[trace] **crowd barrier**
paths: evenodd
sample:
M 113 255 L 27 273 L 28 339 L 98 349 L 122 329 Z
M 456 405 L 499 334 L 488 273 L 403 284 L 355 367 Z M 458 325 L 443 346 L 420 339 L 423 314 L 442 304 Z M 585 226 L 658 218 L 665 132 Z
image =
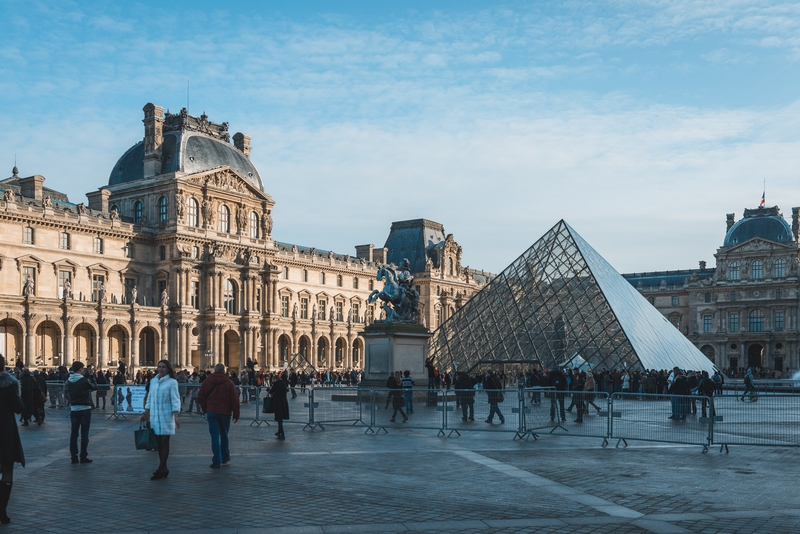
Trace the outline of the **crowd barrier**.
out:
M 550 388 L 506 389 L 498 408 L 504 419 L 495 416 L 490 424 L 486 422 L 490 411 L 489 396 L 495 393 L 479 389 L 457 390 L 416 388 L 409 391 L 380 388 L 318 387 L 301 392 L 298 387 L 296 399 L 290 398 L 290 419 L 286 423 L 303 424 L 303 430 L 324 430 L 329 426 L 364 428 L 364 433 L 388 433 L 394 428 L 437 431 L 437 435 L 459 435 L 463 432 L 507 433 L 517 439 L 537 439 L 543 435 L 598 438 L 604 447 L 612 440 L 617 440 L 616 447 L 635 440 L 701 446 L 705 452 L 714 445 L 727 452 L 729 445 L 800 446 L 800 394 L 739 396 L 731 394 L 711 397 L 627 393 L 581 392 L 558 392 Z M 238 386 L 241 420 L 253 425 L 270 424 L 273 415 L 261 413 L 268 388 L 259 386 Z M 112 417 L 120 418 L 141 413 L 133 385 L 111 386 L 107 401 L 114 399 Z M 180 388 L 182 415 L 203 417 L 196 399 L 199 384 L 181 384 Z M 63 384 L 48 384 L 49 401 L 59 407 L 63 396 Z M 408 418 L 405 423 L 399 411 L 393 422 L 395 394 Z M 585 411 L 579 418 L 579 406 L 583 406 Z M 561 417 L 562 399 L 565 418 Z M 409 399 L 412 410 L 406 410 Z

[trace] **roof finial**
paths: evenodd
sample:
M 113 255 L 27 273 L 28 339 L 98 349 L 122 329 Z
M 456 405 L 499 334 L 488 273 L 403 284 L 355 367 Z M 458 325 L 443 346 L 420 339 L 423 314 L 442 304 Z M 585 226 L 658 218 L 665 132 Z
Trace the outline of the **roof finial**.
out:
M 14 166 L 12 170 L 12 177 L 17 177 L 18 173 L 17 163 L 16 158 L 16 153 L 15 155 Z

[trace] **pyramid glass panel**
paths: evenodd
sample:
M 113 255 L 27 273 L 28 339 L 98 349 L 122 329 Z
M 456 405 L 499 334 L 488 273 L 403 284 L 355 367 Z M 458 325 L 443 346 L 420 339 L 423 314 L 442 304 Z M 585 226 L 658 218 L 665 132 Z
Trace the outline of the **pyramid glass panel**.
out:
M 582 359 L 593 367 L 640 369 L 670 369 L 676 365 L 685 369 L 713 371 L 712 363 L 618 273 L 566 222 L 560 221 L 435 331 L 431 340 L 430 353 L 441 367 L 449 367 L 457 360 L 461 370 L 497 363 L 512 363 L 554 368 Z

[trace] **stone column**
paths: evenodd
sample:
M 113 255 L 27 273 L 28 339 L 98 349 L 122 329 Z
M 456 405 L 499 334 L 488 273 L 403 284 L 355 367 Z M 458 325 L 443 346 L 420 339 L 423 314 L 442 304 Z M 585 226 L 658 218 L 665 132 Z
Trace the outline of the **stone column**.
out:
M 108 321 L 105 319 L 100 319 L 98 322 L 99 336 L 98 334 L 99 354 L 97 365 L 98 370 L 107 366 L 108 358 L 108 337 L 107 339 L 105 324 Z

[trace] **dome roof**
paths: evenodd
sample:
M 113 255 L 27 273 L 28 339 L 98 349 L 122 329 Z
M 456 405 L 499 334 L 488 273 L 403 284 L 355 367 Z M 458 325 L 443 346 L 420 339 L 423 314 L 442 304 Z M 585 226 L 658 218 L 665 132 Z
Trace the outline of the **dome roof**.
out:
M 225 140 L 212 137 L 204 133 L 185 129 L 163 132 L 162 155 L 161 174 L 177 172 L 192 174 L 206 171 L 225 166 L 229 166 L 262 192 L 263 186 L 259 173 L 249 158 L 238 149 Z M 142 141 L 130 148 L 117 162 L 111 172 L 108 184 L 113 185 L 144 179 L 144 142 Z
M 747 209 L 744 213 L 744 218 L 733 224 L 726 234 L 723 246 L 735 246 L 755 238 L 781 243 L 793 242 L 793 237 L 791 227 L 783 218 L 777 206 L 770 208 Z

